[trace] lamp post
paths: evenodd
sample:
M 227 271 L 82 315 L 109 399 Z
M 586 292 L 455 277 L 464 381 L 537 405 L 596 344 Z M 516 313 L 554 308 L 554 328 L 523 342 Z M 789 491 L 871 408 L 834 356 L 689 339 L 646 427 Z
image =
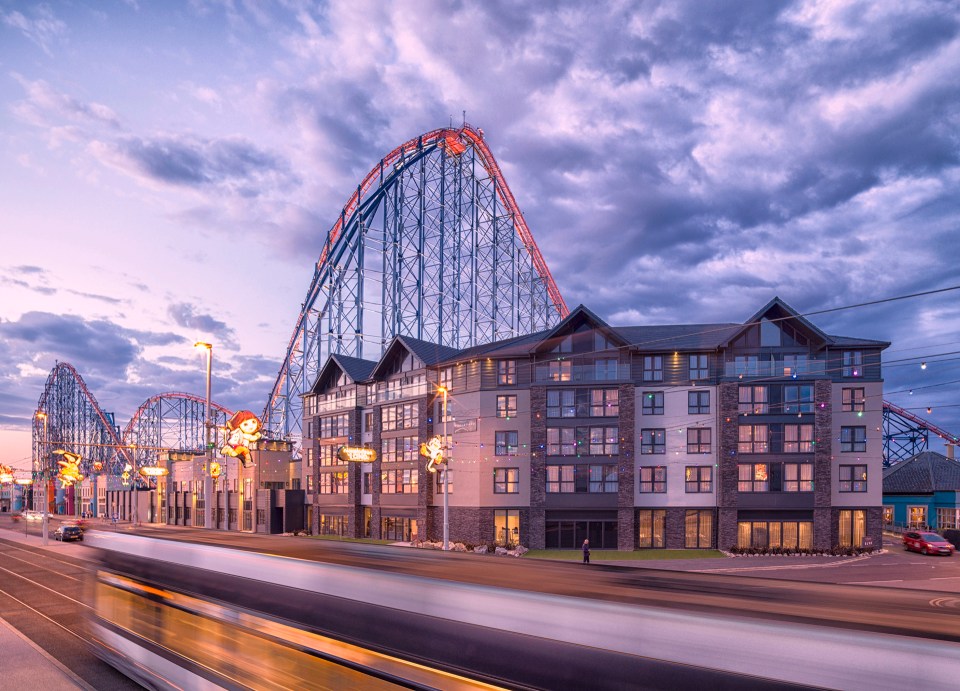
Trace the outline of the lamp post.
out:
M 445 457 L 442 469 L 443 477 L 443 544 L 442 548 L 445 552 L 449 550 L 449 503 L 448 480 L 449 460 L 448 449 L 444 448 Z M 447 443 L 448 395 L 448 388 L 443 385 L 438 385 L 438 392 L 442 394 L 443 400 L 442 412 L 443 416 L 443 448 Z
M 212 467 L 213 457 L 212 453 L 211 430 L 212 425 L 210 416 L 211 404 L 212 343 L 198 341 L 193 345 L 197 350 L 206 350 L 206 393 L 205 416 L 205 463 L 206 471 L 204 475 L 204 526 L 211 529 L 213 521 L 213 509 L 212 505 L 213 495 L 213 486 Z
M 132 469 L 133 515 L 133 525 L 135 527 L 140 525 L 139 517 L 138 502 L 139 490 L 138 486 L 137 449 L 136 444 L 131 444 Z
M 48 494 L 48 481 L 46 463 L 46 452 L 48 431 L 47 414 L 42 411 L 37 411 L 36 416 L 43 420 L 44 430 L 43 440 L 41 444 L 40 457 L 40 466 L 44 477 L 42 496 L 43 507 L 42 520 L 42 544 L 46 546 L 48 543 L 48 511 L 49 507 Z

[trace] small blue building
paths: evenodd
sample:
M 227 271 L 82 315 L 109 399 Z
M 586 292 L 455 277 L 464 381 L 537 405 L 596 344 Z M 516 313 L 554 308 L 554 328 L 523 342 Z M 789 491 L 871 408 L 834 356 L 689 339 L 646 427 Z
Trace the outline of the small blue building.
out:
M 895 529 L 914 528 L 927 528 L 940 531 L 951 528 L 960 528 L 960 461 L 935 452 L 925 451 L 894 465 L 883 472 L 883 517 L 884 525 Z

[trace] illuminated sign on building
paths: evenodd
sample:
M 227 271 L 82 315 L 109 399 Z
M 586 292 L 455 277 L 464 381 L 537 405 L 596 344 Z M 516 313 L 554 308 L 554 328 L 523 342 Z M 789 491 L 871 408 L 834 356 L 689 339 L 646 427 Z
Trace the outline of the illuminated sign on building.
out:
M 169 474 L 169 472 L 167 468 L 155 466 L 145 466 L 138 471 L 145 478 L 165 476 Z
M 376 450 L 368 447 L 361 447 L 341 446 L 338 450 L 337 455 L 339 459 L 345 462 L 372 462 L 376 460 L 377 456 Z
M 63 460 L 58 461 L 59 468 L 57 478 L 64 487 L 68 487 L 83 480 L 83 476 L 80 471 L 79 464 L 82 458 L 81 455 L 60 449 L 52 453 L 63 456 Z
M 227 438 L 220 451 L 224 455 L 238 458 L 244 467 L 249 467 L 252 463 L 249 447 L 263 436 L 260 430 L 262 426 L 260 419 L 255 414 L 248 410 L 239 410 L 227 422 L 226 428 Z
M 435 436 L 430 438 L 427 442 L 420 444 L 420 454 L 430 459 L 426 469 L 430 472 L 437 472 L 438 466 L 442 465 L 445 461 L 443 453 L 443 442 L 440 436 Z

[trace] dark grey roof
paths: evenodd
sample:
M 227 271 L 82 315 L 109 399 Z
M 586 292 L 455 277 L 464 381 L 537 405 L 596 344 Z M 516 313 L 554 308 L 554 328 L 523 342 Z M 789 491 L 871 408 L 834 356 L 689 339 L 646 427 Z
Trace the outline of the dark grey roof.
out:
M 458 349 L 425 341 L 407 336 L 399 336 L 398 340 L 404 345 L 427 366 L 431 366 L 449 359 L 458 353 Z
M 362 382 L 367 380 L 378 362 L 353 357 L 340 354 L 336 354 L 331 357 L 341 368 L 345 374 L 355 382 Z
M 839 336 L 830 336 L 832 346 L 837 347 L 849 347 L 853 346 L 872 347 L 876 347 L 885 348 L 891 346 L 890 342 L 867 339 Z
M 665 325 L 618 327 L 613 328 L 636 350 L 650 352 L 661 352 L 669 350 L 693 351 L 698 350 L 714 350 L 728 342 L 731 337 L 744 325 L 736 324 L 692 324 L 690 325 Z
M 937 491 L 960 491 L 960 461 L 948 458 L 936 452 L 926 451 L 894 465 L 883 471 L 883 494 L 931 494 Z
M 553 331 L 551 329 L 518 336 L 503 340 L 471 347 L 457 352 L 453 357 L 447 358 L 447 361 L 460 361 L 479 357 L 494 356 L 500 357 L 517 356 L 524 356 L 529 354 L 530 346 L 539 342 L 546 338 Z

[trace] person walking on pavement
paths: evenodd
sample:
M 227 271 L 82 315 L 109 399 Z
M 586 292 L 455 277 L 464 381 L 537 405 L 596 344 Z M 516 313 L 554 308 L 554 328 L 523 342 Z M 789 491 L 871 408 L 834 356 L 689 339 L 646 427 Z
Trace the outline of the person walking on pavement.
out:
M 583 564 L 590 564 L 590 555 L 589 540 L 585 539 L 582 546 L 583 558 Z

